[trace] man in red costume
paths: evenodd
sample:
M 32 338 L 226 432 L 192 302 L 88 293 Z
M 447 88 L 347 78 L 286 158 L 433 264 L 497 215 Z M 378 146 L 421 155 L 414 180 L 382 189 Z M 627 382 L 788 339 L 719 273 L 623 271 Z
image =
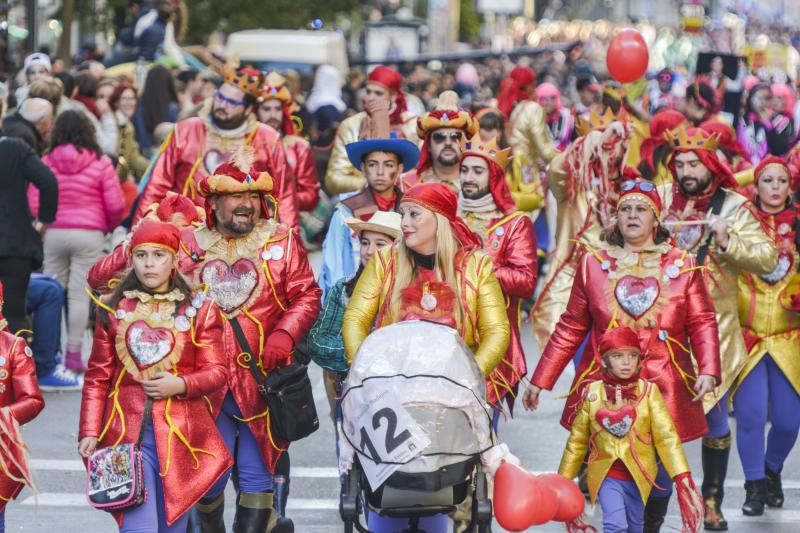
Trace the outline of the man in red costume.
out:
M 224 342 L 228 364 L 228 392 L 224 399 L 217 421 L 218 428 L 231 449 L 236 441 L 239 490 L 237 511 L 247 523 L 240 523 L 236 531 L 266 531 L 266 521 L 273 506 L 273 474 L 279 458 L 289 445 L 274 436 L 268 408 L 258 391 L 258 385 L 252 372 L 260 372 L 262 376 L 289 363 L 295 347 L 309 330 L 320 310 L 320 291 L 315 282 L 304 248 L 290 228 L 268 217 L 274 181 L 269 174 L 254 167 L 253 149 L 243 148 L 228 162 L 200 181 L 197 192 L 206 200 L 206 226 L 199 228 L 186 227 L 182 233 L 183 250 L 179 260 L 181 270 L 197 284 L 205 284 L 226 319 Z M 223 519 L 225 476 L 197 506 L 204 531 L 225 531 Z M 287 525 L 281 532 L 291 531 Z
M 402 176 L 405 190 L 418 183 L 436 181 L 443 183 L 458 193 L 459 187 L 459 166 L 462 140 L 476 135 L 480 125 L 472 114 L 458 107 L 459 102 L 458 95 L 453 91 L 446 91 L 440 94 L 436 109 L 425 114 L 417 119 L 417 135 L 424 141 L 420 150 L 420 159 L 416 169 Z
M 459 215 L 482 240 L 483 248 L 493 261 L 495 275 L 507 300 L 506 308 L 511 330 L 510 342 L 502 363 L 497 366 L 487 381 L 488 400 L 496 408 L 494 420 L 497 425 L 503 398 L 513 409 L 513 402 L 521 377 L 527 374 L 526 358 L 521 343 L 519 328 L 521 300 L 532 298 L 536 285 L 537 271 L 537 250 L 535 232 L 530 218 L 517 209 L 505 179 L 505 171 L 509 158 L 510 149 L 500 150 L 494 139 L 484 143 L 477 132 L 472 138 L 465 141 L 461 148 L 460 171 Z
M 286 79 L 275 72 L 271 72 L 266 76 L 259 100 L 257 115 L 259 121 L 273 128 L 281 134 L 287 161 L 290 171 L 290 175 L 294 177 L 294 186 L 298 211 L 312 211 L 318 203 L 320 185 L 310 143 L 297 134 L 291 114 L 291 109 L 295 101 L 286 84 Z
M 389 106 L 389 117 L 391 129 L 399 136 L 418 144 L 415 117 L 407 111 L 405 98 L 402 88 L 403 77 L 396 71 L 386 66 L 378 66 L 368 74 L 362 107 L 364 110 L 344 120 L 339 126 L 332 150 L 325 179 L 326 189 L 332 195 L 358 191 L 364 188 L 365 180 L 361 173 L 351 164 L 346 151 L 347 145 L 368 137 L 367 133 L 372 129 L 371 109 L 377 104 L 385 104 Z
M 163 145 L 157 162 L 154 167 L 149 181 L 140 199 L 135 219 L 143 217 L 151 204 L 160 202 L 169 190 L 187 196 L 203 207 L 204 200 L 197 192 L 197 185 L 206 176 L 213 173 L 220 164 L 227 162 L 238 148 L 245 145 L 250 146 L 255 150 L 255 164 L 258 170 L 268 172 L 274 179 L 276 188 L 273 192 L 278 201 L 277 216 L 281 223 L 294 228 L 299 221 L 294 191 L 294 182 L 287 165 L 283 145 L 280 141 L 280 134 L 272 128 L 257 121 L 254 112 L 256 100 L 260 95 L 262 81 L 260 73 L 251 69 L 235 69 L 227 66 L 224 72 L 224 82 L 214 94 L 209 113 L 183 120 L 177 124 Z
M 773 241 L 765 234 L 750 202 L 732 190 L 737 184 L 729 167 L 718 159 L 719 136 L 710 134 L 699 128 L 689 128 L 667 133 L 673 153 L 667 165 L 675 181 L 671 184 L 659 187 L 664 207 L 666 225 L 672 231 L 677 247 L 696 257 L 697 265 L 703 267 L 704 278 L 715 307 L 719 331 L 722 379 L 713 394 L 707 395 L 704 401 L 709 430 L 703 440 L 702 457 L 704 476 L 702 491 L 706 506 L 704 525 L 707 530 L 727 530 L 727 524 L 721 510 L 731 439 L 727 416 L 727 392 L 747 362 L 748 351 L 745 346 L 738 316 L 738 279 L 741 272 L 750 272 L 761 275 L 771 274 L 776 265 L 776 252 Z

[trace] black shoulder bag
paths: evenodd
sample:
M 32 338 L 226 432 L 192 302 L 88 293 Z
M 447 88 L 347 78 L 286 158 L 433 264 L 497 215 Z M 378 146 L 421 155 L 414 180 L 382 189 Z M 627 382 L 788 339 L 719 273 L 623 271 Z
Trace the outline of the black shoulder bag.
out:
M 308 366 L 291 364 L 273 371 L 264 378 L 256 364 L 256 356 L 251 348 L 236 317 L 228 319 L 241 349 L 252 355 L 248 366 L 258 386 L 259 393 L 269 408 L 270 418 L 275 436 L 282 440 L 290 442 L 301 440 L 319 429 L 319 421 L 315 407 L 311 383 L 307 374 Z
M 726 192 L 722 187 L 718 187 L 712 197 L 710 203 L 711 213 L 714 215 L 719 215 L 726 196 Z M 696 256 L 696 262 L 697 266 L 703 266 L 713 237 L 713 233 L 709 232 L 709 234 L 698 250 Z

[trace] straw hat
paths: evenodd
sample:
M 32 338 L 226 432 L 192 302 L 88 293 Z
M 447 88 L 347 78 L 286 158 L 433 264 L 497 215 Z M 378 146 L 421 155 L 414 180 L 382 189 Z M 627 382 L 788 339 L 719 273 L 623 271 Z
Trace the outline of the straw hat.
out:
M 383 211 L 376 211 L 369 220 L 365 221 L 358 218 L 349 217 L 345 219 L 345 223 L 355 232 L 359 234 L 363 231 L 372 231 L 388 235 L 396 240 L 401 235 L 401 215 L 395 212 Z

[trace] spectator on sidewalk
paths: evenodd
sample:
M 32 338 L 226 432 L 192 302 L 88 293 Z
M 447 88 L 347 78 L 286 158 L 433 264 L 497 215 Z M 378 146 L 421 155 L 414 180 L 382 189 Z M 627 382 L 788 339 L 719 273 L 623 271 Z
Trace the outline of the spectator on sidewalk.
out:
M 3 135 L 20 139 L 30 146 L 39 156 L 46 147 L 46 140 L 53 126 L 54 118 L 54 108 L 50 102 L 41 98 L 27 98 L 20 106 L 17 112 L 3 121 Z

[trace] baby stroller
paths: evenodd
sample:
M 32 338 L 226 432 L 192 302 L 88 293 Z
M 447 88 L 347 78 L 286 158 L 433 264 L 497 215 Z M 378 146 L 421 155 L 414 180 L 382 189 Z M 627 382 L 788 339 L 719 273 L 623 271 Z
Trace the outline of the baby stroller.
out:
M 491 531 L 492 507 L 488 494 L 488 478 L 481 465 L 480 454 L 492 447 L 491 412 L 486 402 L 484 379 L 472 353 L 454 329 L 428 322 L 408 321 L 375 330 L 362 344 L 347 377 L 341 398 L 342 418 L 340 429 L 340 470 L 345 472 L 340 499 L 340 510 L 345 532 L 370 532 L 372 520 L 394 519 L 393 533 L 435 533 L 422 528 L 435 517 L 439 523 L 450 515 L 470 532 L 487 533 Z M 360 520 L 363 513 L 370 529 L 363 528 Z

